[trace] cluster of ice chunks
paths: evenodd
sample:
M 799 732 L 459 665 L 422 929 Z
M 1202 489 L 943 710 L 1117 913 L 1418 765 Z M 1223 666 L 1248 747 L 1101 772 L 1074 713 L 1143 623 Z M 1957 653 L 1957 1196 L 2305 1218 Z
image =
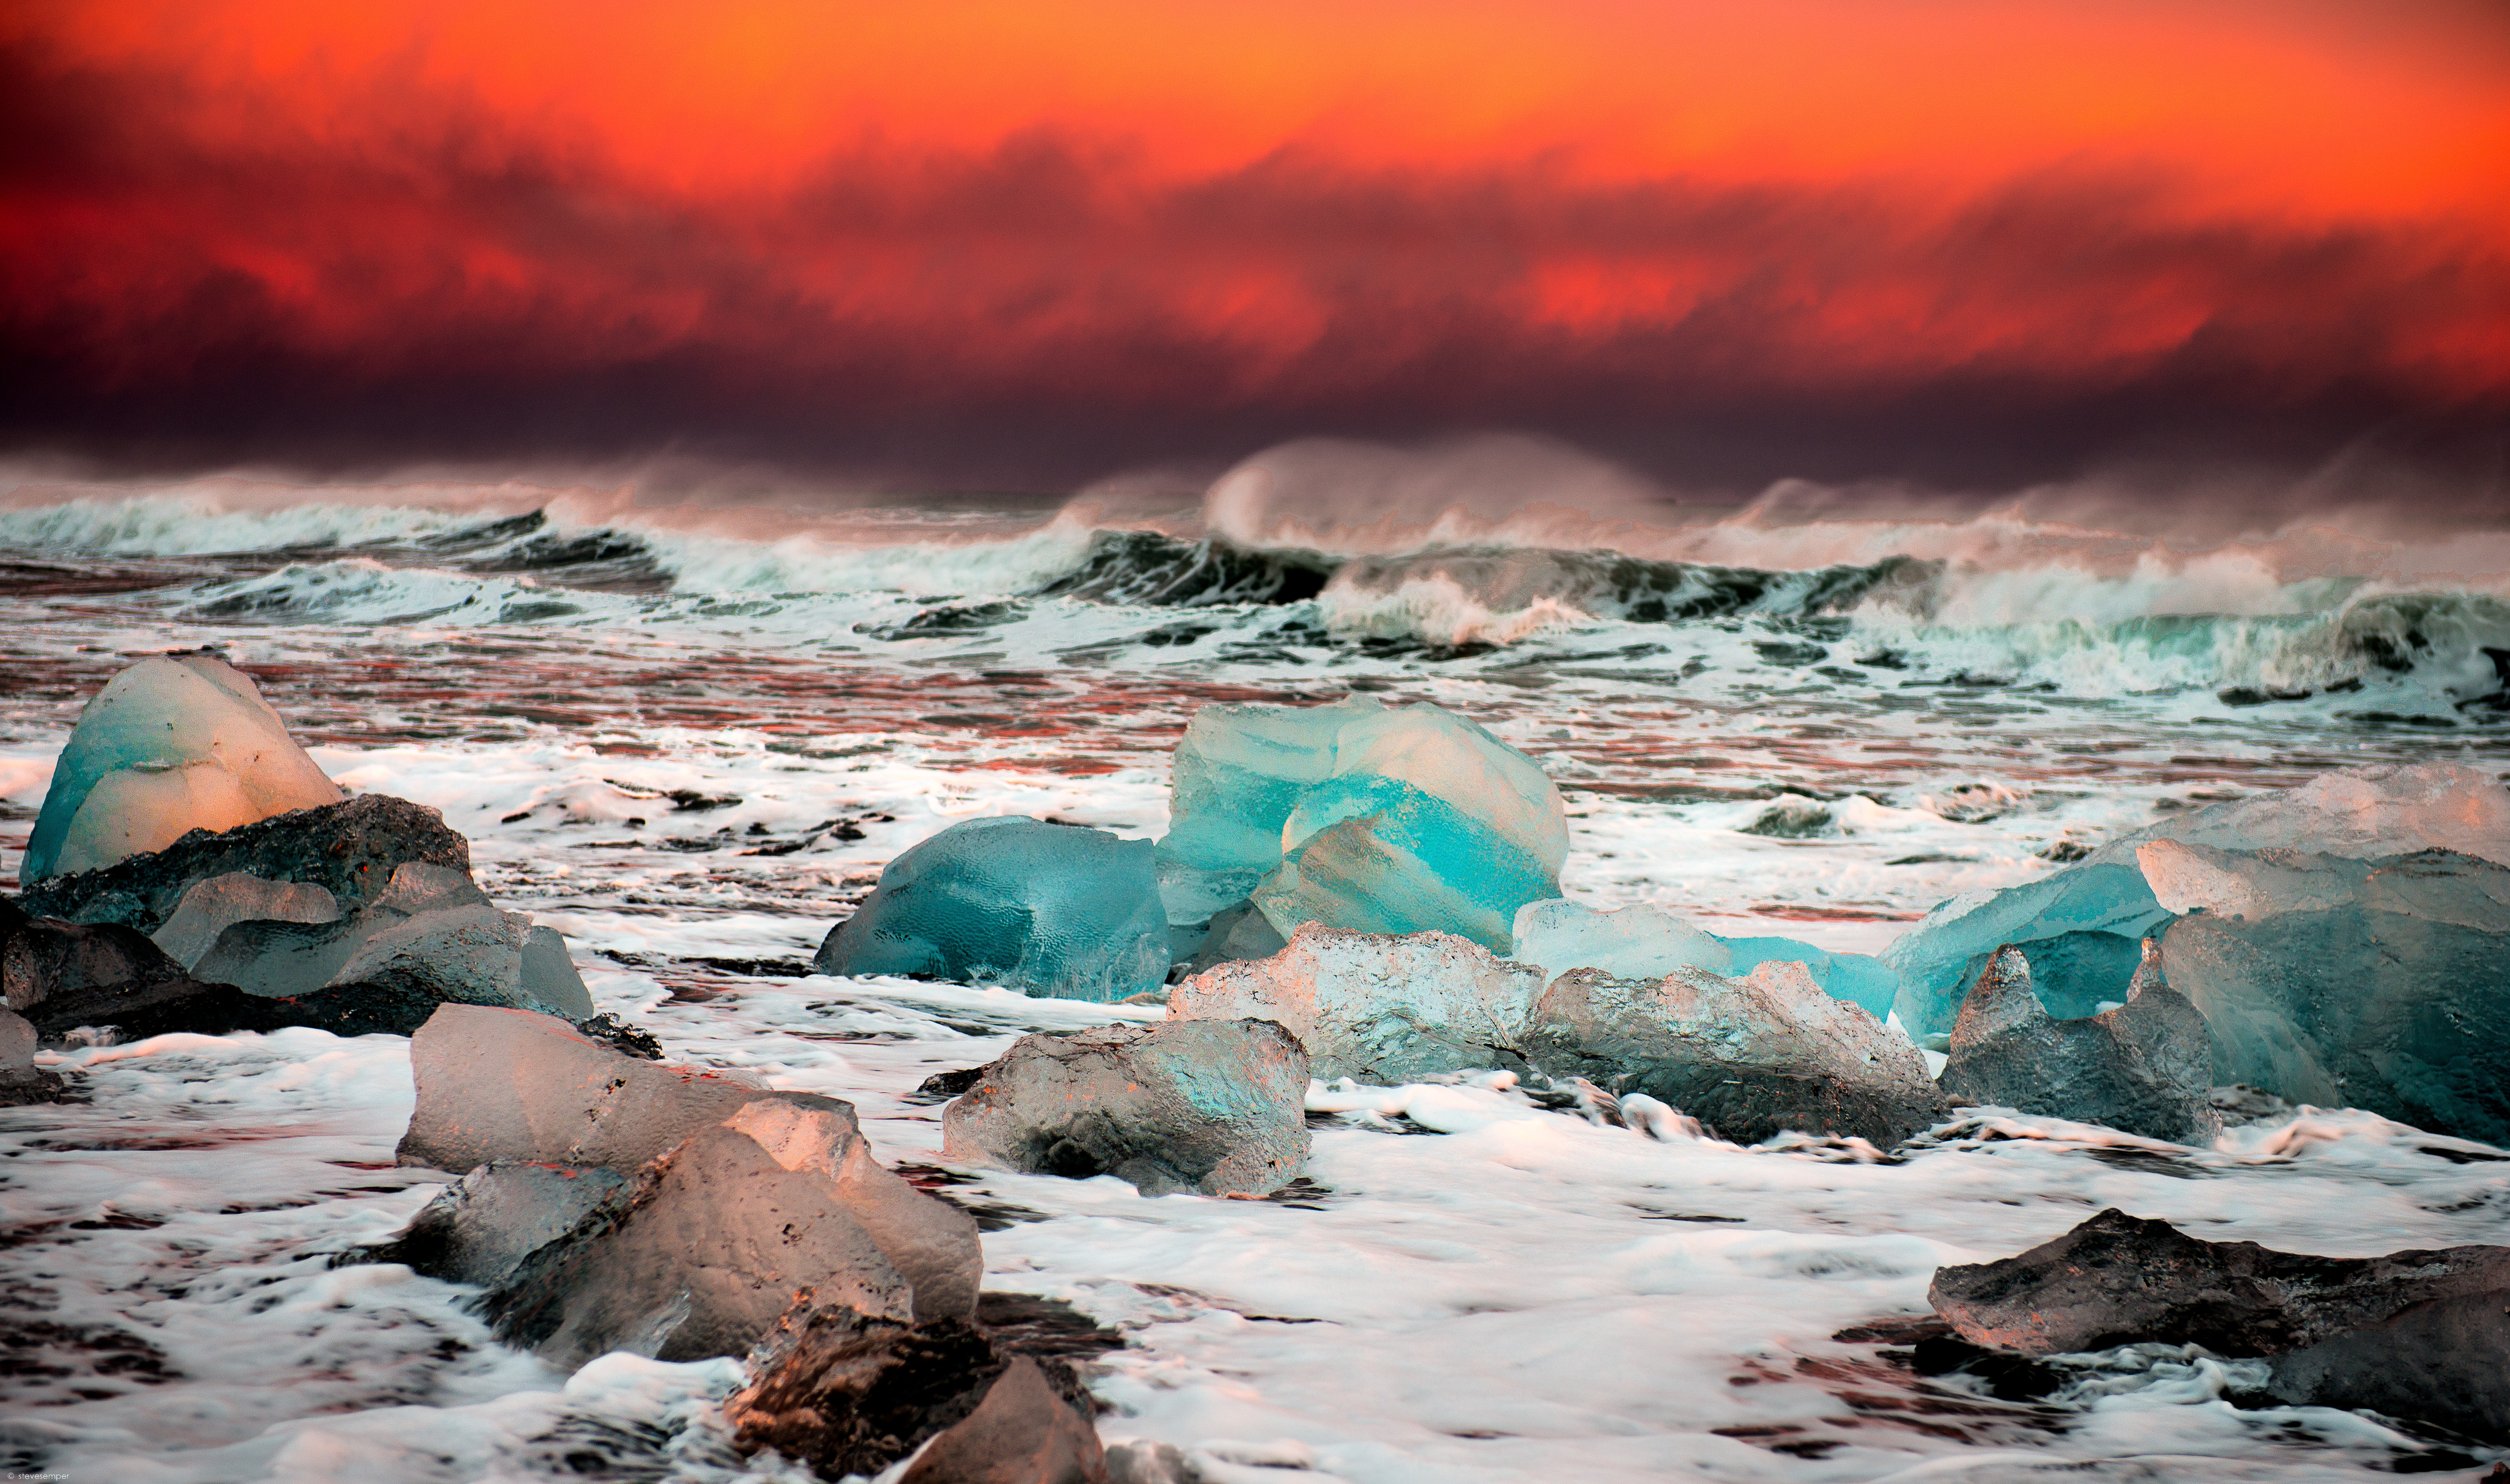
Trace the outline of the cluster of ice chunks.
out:
M 1472 723 L 1427 703 L 1393 709 L 1357 697 L 1327 706 L 1217 705 L 1198 711 L 1175 754 L 1170 832 L 1160 844 L 1160 880 L 1170 921 L 1182 927 L 1203 924 L 1236 902 L 1247 899 L 1281 938 L 1308 922 L 1370 932 L 1446 932 L 1506 952 L 1517 908 L 1556 894 L 1569 839 L 1559 792 L 1536 763 Z
M 1103 831 L 1020 818 L 983 818 L 956 823 L 892 860 L 856 915 L 832 929 L 817 954 L 816 968 L 829 974 L 884 974 L 1007 985 L 1038 995 L 1111 1003 L 1160 988 L 1170 964 L 1168 923 L 1160 902 L 1154 848 L 1148 841 L 1127 841 Z
M 2495 861 L 2510 861 L 2510 796 L 2491 775 L 2457 763 L 2378 766 L 2324 775 L 2304 785 L 2195 810 L 2106 845 L 2078 864 L 2037 882 L 2001 892 L 1971 894 L 1944 902 L 1882 956 L 1903 978 L 1895 1008 L 1905 1028 L 1919 1037 L 1949 1031 L 1963 995 L 1998 947 L 2015 944 L 2031 959 L 2037 991 L 2054 1014 L 2088 1015 L 2101 1004 L 2121 1002 L 2139 958 L 2138 941 L 2169 925 L 2177 914 L 2157 894 L 2138 856 L 2143 846 L 2161 840 L 2239 851 L 2281 848 L 2362 860 L 2441 848 Z
M 1899 973 L 1878 958 L 1827 951 L 1797 940 L 1773 936 L 1724 938 L 1705 932 L 1661 908 L 1643 904 L 1604 912 L 1564 898 L 1528 903 L 1513 922 L 1513 960 L 1540 966 L 1546 980 L 1576 969 L 1598 969 L 1617 978 L 1660 978 L 1681 969 L 1699 969 L 1728 978 L 1747 974 L 1765 962 L 1800 962 L 1826 994 L 1858 1005 L 1880 1020 L 1890 1015 L 1900 985 Z
M 400 1161 L 465 1175 L 394 1243 L 367 1255 L 490 1287 L 485 1306 L 501 1337 L 567 1365 L 619 1349 L 673 1360 L 742 1354 L 787 1314 L 797 1298 L 904 1324 L 972 1316 L 982 1266 L 973 1218 L 920 1192 L 873 1159 L 848 1103 L 812 1094 L 767 1090 L 715 1074 L 628 1058 L 551 1016 L 448 1004 L 412 1040 L 417 1105 L 399 1150 Z
M 192 652 L 146 659 L 116 674 L 84 709 L 58 760 L 26 851 L 20 874 L 29 883 L 102 867 L 131 856 L 162 850 L 194 828 L 220 832 L 278 814 L 339 802 L 343 794 L 287 734 L 285 725 L 248 677 L 209 652 Z
M 2222 1129 L 2222 1119 L 2211 1103 L 2212 1041 L 2205 1019 L 2192 1004 L 2170 986 L 2160 969 L 2156 945 L 2149 941 L 2125 1002 L 2087 1018 L 2054 1018 L 2034 992 L 2032 965 L 2019 949 L 2008 946 L 1995 954 L 1965 1001 L 1952 1034 L 1950 1056 L 1939 1083 L 1950 1098 L 2089 1122 L 2174 1143 L 2207 1145 Z
M 1584 966 L 1554 977 L 1540 965 L 1499 959 L 1478 944 L 1447 933 L 1367 934 L 1310 924 L 1270 960 L 1220 965 L 1176 986 L 1169 1004 L 1170 1020 L 1256 1017 L 1280 1023 L 1305 1044 L 1315 1075 L 1389 1084 L 1473 1068 L 1528 1068 L 1555 1079 L 1581 1078 L 1615 1094 L 1644 1094 L 1711 1123 L 1725 1136 L 1756 1141 L 1788 1129 L 1895 1143 L 1935 1122 L 1943 1107 L 1916 1050 L 1865 1008 L 1823 991 L 1801 959 L 1764 960 L 1731 977 L 1690 964 L 1659 972 L 1648 939 L 1622 944 L 1624 975 Z

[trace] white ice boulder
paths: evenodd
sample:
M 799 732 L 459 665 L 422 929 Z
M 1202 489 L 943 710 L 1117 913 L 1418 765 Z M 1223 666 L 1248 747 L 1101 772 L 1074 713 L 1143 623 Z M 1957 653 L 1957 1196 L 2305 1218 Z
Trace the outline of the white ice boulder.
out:
M 209 652 L 191 652 L 145 659 L 117 674 L 85 708 L 60 755 L 26 852 L 20 875 L 28 883 L 112 864 L 131 856 L 159 851 L 194 828 L 219 832 L 290 811 L 338 803 L 344 795 L 286 733 L 285 725 L 248 677 Z
M 1278 1022 L 1306 1046 L 1312 1076 L 1329 1081 L 1346 1076 L 1380 1084 L 1393 1084 L 1439 1073 L 1504 1065 L 1502 1052 L 1518 1046 L 1546 976 L 1535 966 L 1500 960 L 1478 944 L 1448 933 L 1371 934 L 1310 924 L 1300 927 L 1286 948 L 1264 960 L 1221 964 L 1172 989 L 1168 1011 L 1171 1021 L 1258 1019 Z

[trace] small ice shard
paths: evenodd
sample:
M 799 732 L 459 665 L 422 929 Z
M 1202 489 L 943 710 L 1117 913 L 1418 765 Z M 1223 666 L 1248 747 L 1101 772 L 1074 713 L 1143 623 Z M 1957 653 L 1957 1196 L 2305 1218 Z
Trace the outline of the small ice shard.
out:
M 1546 975 L 1536 966 L 1498 959 L 1477 943 L 1447 933 L 1371 934 L 1309 924 L 1299 928 L 1287 947 L 1264 960 L 1225 963 L 1181 983 L 1170 992 L 1169 1021 L 1255 1019 L 1278 1022 L 1306 1047 L 1312 1075 L 1329 1081 L 1346 1076 L 1388 1086 L 1444 1072 L 1500 1067 L 1520 1043 Z
M 1528 1062 L 1556 1080 L 1579 1076 L 1621 1097 L 1639 1091 L 1701 1121 L 1727 1139 L 1756 1143 L 1787 1130 L 1862 1137 L 1886 1148 L 1936 1123 L 1944 1107 L 1917 1050 L 1859 1007 L 1824 993 L 1801 964 L 1773 960 L 1733 980 L 1686 968 L 1658 980 L 1618 979 L 1596 970 L 1578 970 L 1553 980 L 1537 1003 L 1523 1049 Z
M 395 868 L 387 888 L 353 917 L 330 922 L 247 921 L 227 927 L 194 965 L 195 976 L 275 999 L 373 985 L 381 999 L 413 1007 L 421 1023 L 434 1003 L 446 1002 L 539 1010 L 578 1021 L 593 1014 L 591 1001 L 555 932 L 496 908 L 465 875 L 440 866 L 409 861 Z
M 1294 1035 L 1274 1021 L 1245 1019 L 1173 1021 L 1156 1026 L 1107 1026 L 1066 1035 L 1025 1035 L 943 1111 L 944 1158 L 1074 1178 L 1113 1173 L 1151 1197 L 1178 1191 L 1261 1197 L 1298 1178 L 1312 1144 L 1303 1110 L 1311 1061 Z
M 956 823 L 892 860 L 856 915 L 832 929 L 815 958 L 818 971 L 832 974 L 889 974 L 1017 987 L 1032 995 L 1109 1002 L 1160 989 L 1169 966 L 1168 922 L 1160 902 L 1153 845 L 1101 831 L 1018 818 L 984 818 Z
M 519 1010 L 451 1004 L 440 1006 L 411 1040 L 416 1107 L 398 1153 L 401 1162 L 460 1173 L 495 1161 L 589 1164 L 630 1173 L 676 1144 L 753 1100 L 806 1096 L 771 1091 L 721 1074 L 632 1058 L 595 1041 L 556 1017 Z
M 2121 997 L 2135 940 L 2159 931 L 2173 917 L 2142 868 L 2141 848 L 2157 840 L 2252 853 L 2272 847 L 2365 860 L 2439 848 L 2510 864 L 2510 795 L 2488 773 L 2462 764 L 2382 765 L 2323 775 L 2302 786 L 2207 806 L 2108 843 L 2070 869 L 2004 892 L 1969 894 L 1939 905 L 1882 955 L 1905 979 L 1895 1009 L 1914 1035 L 1946 1031 L 1988 954 L 2008 943 L 2032 953 L 2039 992 L 2057 1013 Z M 2064 966 L 2043 958 L 2031 945 L 2076 932 L 2104 933 L 2126 941 L 2073 956 Z M 2093 980 L 2111 971 L 2120 975 L 2114 984 Z
M 738 1448 L 747 1456 L 770 1450 L 829 1479 L 876 1476 L 933 1438 L 905 1477 L 934 1477 L 937 1484 L 1079 1484 L 1103 1479 L 1087 1391 L 1063 1359 L 1014 1354 L 979 1326 L 952 1320 L 911 1325 L 822 1309 L 784 1318 L 750 1356 L 750 1383 L 723 1404 Z
M 2135 1219 L 2112 1207 L 2054 1239 L 2009 1259 L 1938 1269 L 1928 1295 L 1934 1309 L 1968 1343 L 2032 1355 L 2091 1351 L 2144 1342 L 2201 1346 L 2221 1356 L 2271 1358 L 2267 1392 L 2288 1404 L 2368 1409 L 2496 1438 L 2510 1437 L 2510 1246 L 2465 1246 L 2355 1259 L 2276 1252 L 2248 1241 L 2216 1243 L 2189 1237 L 2162 1221 Z
M 668 1361 L 745 1354 L 799 1300 L 905 1323 L 973 1314 L 981 1266 L 973 1218 L 916 1190 L 873 1160 L 846 1103 L 805 1093 L 755 1099 L 688 1137 L 640 1171 L 625 1207 L 604 1204 L 568 1234 L 533 1252 L 486 1304 L 498 1337 L 566 1366 L 620 1349 Z
M 185 892 L 163 927 L 149 936 L 176 962 L 189 970 L 197 964 L 225 929 L 239 922 L 266 921 L 316 924 L 337 921 L 342 914 L 331 893 L 318 885 L 269 881 L 241 871 L 196 881 Z
M 1578 968 L 1598 969 L 1617 978 L 1660 978 L 1682 968 L 1695 968 L 1727 977 L 1740 976 L 1766 961 L 1802 963 L 1827 994 L 1859 1005 L 1880 1019 L 1890 1012 L 1900 983 L 1896 970 L 1869 956 L 1830 952 L 1784 936 L 1722 938 L 1697 929 L 1662 908 L 1645 904 L 1605 911 L 1558 898 L 1529 904 L 1518 912 L 1513 927 L 1513 960 L 1541 966 L 1547 980 Z
M 2207 1145 L 2222 1129 L 2221 1116 L 2211 1105 L 2212 1040 L 2203 1015 L 2166 982 L 2149 943 L 2126 1003 L 2088 1018 L 2053 1019 L 2032 989 L 2030 963 L 2019 949 L 2006 945 L 1994 955 L 1956 1020 L 1941 1087 L 1950 1098 L 2091 1123 L 2179 1144 Z
M 250 679 L 211 653 L 196 651 L 142 660 L 114 676 L 84 709 L 59 758 L 19 871 L 27 883 L 102 867 L 133 855 L 160 851 L 195 827 L 218 832 L 282 813 L 338 803 L 343 794 L 294 742 Z
M 2495 1144 L 2510 1144 L 2510 869 L 2470 856 L 2435 850 L 2363 862 L 2286 851 L 2252 857 L 2190 852 L 2167 861 L 2173 890 L 2260 912 L 2236 917 L 2199 911 L 2174 922 L 2160 939 L 2160 961 L 2171 982 L 2203 1013 L 2214 1035 L 2213 1082 L 2252 1085 L 2296 1103 L 2359 1107 L 2431 1130 Z
M 1540 967 L 1545 981 L 1578 968 L 1597 969 L 1616 978 L 1660 978 L 1682 968 L 1695 968 L 1724 975 L 1732 966 L 1732 952 L 1723 941 L 1661 908 L 1644 903 L 1605 912 L 1562 897 L 1528 903 L 1514 916 L 1509 958 Z
M 1198 712 L 1177 751 L 1169 835 L 1160 845 L 1160 877 L 1171 922 L 1195 925 L 1248 897 L 1284 939 L 1305 922 L 1377 932 L 1449 932 L 1505 952 L 1513 914 L 1524 903 L 1555 895 L 1567 846 L 1567 825 L 1556 788 L 1534 762 L 1470 722 L 1426 703 L 1390 710 L 1363 697 L 1326 707 L 1207 706 Z
M 59 875 L 28 886 L 23 898 L 30 913 L 83 923 L 116 922 L 152 934 L 161 931 L 195 884 L 230 874 L 322 888 L 344 912 L 355 911 L 386 889 L 397 866 L 415 861 L 469 875 L 469 842 L 431 808 L 385 795 L 362 795 L 341 803 L 262 819 L 217 834 L 191 834 L 152 854 L 133 856 L 82 875 Z
M 359 1261 L 402 1264 L 423 1275 L 494 1289 L 512 1283 L 534 1254 L 564 1237 L 596 1215 L 625 1208 L 633 1193 L 633 1180 L 620 1172 L 597 1166 L 527 1161 L 498 1161 L 475 1167 L 429 1203 L 392 1242 L 357 1253 Z

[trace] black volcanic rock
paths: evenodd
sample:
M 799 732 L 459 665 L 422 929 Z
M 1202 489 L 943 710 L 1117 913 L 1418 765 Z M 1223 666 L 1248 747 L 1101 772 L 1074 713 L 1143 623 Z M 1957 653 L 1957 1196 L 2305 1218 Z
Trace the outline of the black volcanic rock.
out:
M 2150 940 L 2124 1004 L 2087 1018 L 2060 1020 L 2050 1016 L 2034 988 L 2032 968 L 2021 949 L 2008 944 L 1995 952 L 1962 1006 L 1951 1036 L 1949 1062 L 1938 1084 L 1950 1098 L 2091 1123 L 2181 1144 L 2207 1144 L 2222 1130 L 2221 1117 L 2209 1102 L 2213 1042 L 2204 1016 L 2163 980 Z
M 2287 1403 L 2368 1409 L 2443 1424 L 2475 1436 L 2510 1437 L 2510 1246 L 2466 1246 L 2347 1259 L 2277 1252 L 2251 1242 L 2213 1243 L 2187 1237 L 2162 1221 L 2135 1219 L 2111 1208 L 2047 1243 L 2002 1261 L 1940 1269 L 1928 1294 L 1937 1312 L 1970 1344 L 2033 1355 L 2094 1351 L 2144 1341 L 2199 1345 L 2222 1355 L 2266 1357 L 2272 1360 L 2271 1394 Z
M 829 1479 L 875 1474 L 933 1439 L 906 1476 L 929 1484 L 1090 1484 L 1107 1476 L 1086 1394 L 1067 1364 L 1011 1352 L 979 1326 L 957 1320 L 910 1325 L 826 1309 L 789 1315 L 751 1356 L 752 1384 L 725 1404 L 740 1449 L 752 1454 L 770 1448 Z
M 469 874 L 469 842 L 435 810 L 386 795 L 363 795 L 333 805 L 283 814 L 218 833 L 195 829 L 161 851 L 134 856 L 92 871 L 44 879 L 25 888 L 22 904 L 28 913 L 78 923 L 117 922 L 150 935 L 161 928 L 193 883 L 240 872 L 270 882 L 296 882 L 324 887 L 346 912 L 353 912 L 383 892 L 398 865 L 414 860 Z
M 38 1037 L 32 1024 L 14 1012 L 0 1008 L 0 1108 L 59 1100 L 64 1090 L 62 1080 L 57 1075 L 37 1068 L 33 1061 Z

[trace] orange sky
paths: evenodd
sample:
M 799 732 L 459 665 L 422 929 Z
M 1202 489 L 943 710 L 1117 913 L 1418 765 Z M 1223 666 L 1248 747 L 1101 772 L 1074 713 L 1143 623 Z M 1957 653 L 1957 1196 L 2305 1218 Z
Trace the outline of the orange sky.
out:
M 375 4 L 123 2 L 16 5 L 0 20 L 9 83 L 38 149 L 0 172 L 0 314 L 19 350 L 87 391 L 43 416 L 68 427 L 94 400 L 173 395 L 244 355 L 320 381 L 606 378 L 665 363 L 726 398 L 801 385 L 921 417 L 1068 401 L 1293 423 L 1309 403 L 1378 408 L 1390 431 L 1451 423 L 1542 425 L 1575 364 L 1633 418 L 1695 411 L 1732 391 L 1884 404 L 1970 378 L 2003 378 L 2056 404 L 2197 373 L 2287 411 L 2339 394 L 2386 408 L 2501 406 L 2510 390 L 2510 16 L 2495 4 L 1756 0 L 1753 4 L 1384 3 L 1165 4 Z

